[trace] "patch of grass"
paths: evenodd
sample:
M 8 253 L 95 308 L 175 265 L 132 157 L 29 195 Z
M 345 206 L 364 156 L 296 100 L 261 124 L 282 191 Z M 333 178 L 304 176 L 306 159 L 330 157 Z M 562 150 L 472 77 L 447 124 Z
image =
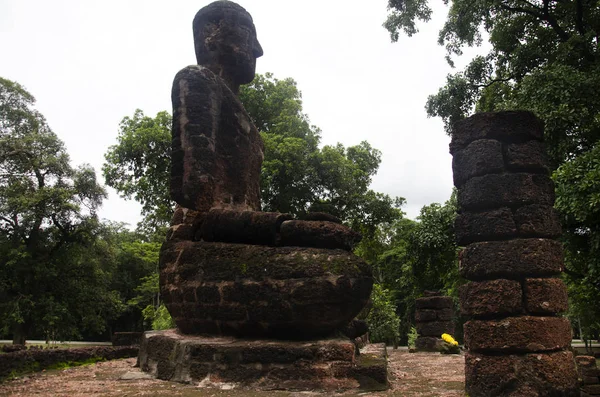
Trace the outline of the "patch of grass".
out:
M 105 361 L 105 359 L 101 357 L 92 357 L 82 361 L 73 361 L 61 362 L 50 365 L 45 369 L 52 370 L 60 370 L 69 368 L 73 367 L 90 365 L 94 364 L 98 362 Z

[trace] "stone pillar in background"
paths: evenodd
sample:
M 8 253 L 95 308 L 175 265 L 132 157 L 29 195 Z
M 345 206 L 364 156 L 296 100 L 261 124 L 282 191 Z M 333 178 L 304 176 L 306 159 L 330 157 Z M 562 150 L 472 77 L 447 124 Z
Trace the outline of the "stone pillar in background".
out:
M 571 327 L 568 320 L 559 315 L 567 309 L 566 287 L 558 277 L 563 269 L 562 245 L 555 239 L 561 235 L 560 222 L 554 210 L 554 187 L 550 178 L 543 140 L 543 124 L 530 112 L 501 112 L 477 114 L 456 124 L 450 148 L 453 159 L 454 184 L 458 189 L 459 214 L 455 224 L 458 243 L 464 247 L 459 264 L 461 275 L 469 281 L 461 290 L 461 313 L 471 319 L 464 324 L 466 352 L 466 390 L 470 397 L 500 395 L 539 396 L 556 395 L 565 396 L 578 395 L 577 375 L 573 355 L 569 349 L 571 341 Z
M 597 367 L 595 357 L 591 356 L 577 356 L 576 361 L 582 386 L 581 391 L 581 397 L 596 396 L 600 396 L 600 372 Z
M 440 351 L 443 344 L 441 337 L 442 334 L 447 333 L 454 336 L 453 309 L 453 301 L 451 297 L 443 296 L 435 292 L 426 292 L 424 297 L 415 299 L 415 325 L 419 336 L 415 341 L 415 346 L 417 350 L 424 351 Z

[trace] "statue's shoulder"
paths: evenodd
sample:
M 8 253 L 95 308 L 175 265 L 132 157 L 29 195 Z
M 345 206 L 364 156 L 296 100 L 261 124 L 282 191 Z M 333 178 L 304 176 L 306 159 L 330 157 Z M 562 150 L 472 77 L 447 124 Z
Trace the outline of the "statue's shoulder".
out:
M 217 85 L 221 83 L 221 79 L 217 75 L 207 68 L 200 65 L 190 65 L 180 70 L 176 75 L 174 79 L 174 85 L 176 85 L 181 81 L 185 81 L 194 82 L 195 84 L 208 85 Z

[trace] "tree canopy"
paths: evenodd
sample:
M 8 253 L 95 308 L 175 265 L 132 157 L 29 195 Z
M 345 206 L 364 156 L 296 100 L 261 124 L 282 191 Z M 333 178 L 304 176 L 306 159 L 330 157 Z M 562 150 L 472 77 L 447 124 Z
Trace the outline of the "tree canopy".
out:
M 118 312 L 118 302 L 108 289 L 108 280 L 103 272 L 109 263 L 104 262 L 98 252 L 103 246 L 96 237 L 101 226 L 96 217 L 96 210 L 105 196 L 105 191 L 96 181 L 94 170 L 89 166 L 72 167 L 63 144 L 51 130 L 42 115 L 33 108 L 35 98 L 18 83 L 0 78 L 0 328 L 11 331 L 15 342 L 23 342 L 30 332 L 51 334 L 59 331 L 63 336 L 73 336 L 85 329 L 99 331 L 105 326 L 105 320 Z

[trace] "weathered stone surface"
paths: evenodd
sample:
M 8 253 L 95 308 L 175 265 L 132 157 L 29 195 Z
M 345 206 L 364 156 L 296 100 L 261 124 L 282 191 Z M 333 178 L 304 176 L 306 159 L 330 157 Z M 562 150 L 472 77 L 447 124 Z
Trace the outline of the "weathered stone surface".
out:
M 475 213 L 471 212 L 464 212 L 457 215 L 455 222 L 455 232 L 458 245 L 466 245 L 473 242 L 491 240 L 496 240 L 509 237 L 513 237 L 517 235 L 517 228 L 514 221 L 512 211 L 508 208 L 500 208 L 500 209 Z
M 461 150 L 456 151 L 453 156 L 452 166 L 455 186 L 460 187 L 471 177 L 494 173 L 501 173 L 504 169 L 504 163 L 502 151 L 502 144 L 496 140 L 483 139 L 474 141 L 465 148 Z
M 579 368 L 596 368 L 596 361 L 595 357 L 591 356 L 584 355 L 580 355 L 575 357 L 576 362 Z
M 519 235 L 523 237 L 540 237 L 555 238 L 560 236 L 562 231 L 560 222 L 557 211 L 551 206 L 533 204 L 519 208 L 515 211 L 514 218 L 518 231 Z
M 587 393 L 588 395 L 595 396 L 600 395 L 600 384 L 595 384 L 597 385 L 585 385 L 581 387 L 581 391 L 582 391 L 581 395 L 583 396 L 583 393 Z
M 325 221 L 310 221 L 291 220 L 283 222 L 281 226 L 281 245 L 286 246 L 300 246 L 333 249 L 341 249 L 349 251 L 360 241 L 360 235 L 349 228 L 341 224 Z
M 134 346 L 132 345 L 138 346 L 140 343 L 142 332 L 114 332 L 112 339 L 112 345 L 115 346 Z
M 437 337 L 420 336 L 415 339 L 415 348 L 420 351 L 440 351 L 441 345 L 444 341 Z
M 598 376 L 582 376 L 582 381 L 584 385 L 595 385 L 600 384 L 600 380 L 599 380 Z
M 512 143 L 525 142 L 533 139 L 542 141 L 543 137 L 543 124 L 533 113 L 524 111 L 503 111 L 505 112 L 483 113 L 478 113 L 468 118 L 455 123 L 450 146 L 450 153 L 454 155 L 456 151 L 464 148 L 472 142 L 481 139 L 493 139 L 508 143 Z
M 556 317 L 542 317 L 522 316 L 520 317 L 510 317 L 500 320 L 472 320 L 464 323 L 465 344 L 471 352 L 502 352 L 506 353 L 529 352 L 541 352 L 568 348 L 571 342 L 571 327 L 568 319 Z
M 418 323 L 431 321 L 435 321 L 437 318 L 437 310 L 429 309 L 422 309 L 424 310 L 419 310 L 415 311 L 415 322 Z
M 511 173 L 509 174 L 489 174 L 471 178 L 458 191 L 458 205 L 462 210 L 471 211 L 490 209 L 508 206 L 522 206 L 531 204 L 554 205 L 554 184 L 548 175 L 524 173 Z
M 137 356 L 139 348 L 136 346 L 97 346 L 93 347 L 74 348 L 64 349 L 30 349 L 6 351 L 0 355 L 0 384 L 15 373 L 25 372 L 29 372 L 33 370 L 43 370 L 60 363 L 75 362 L 82 363 L 91 360 L 112 360 Z
M 270 247 L 254 245 L 183 241 L 165 243 L 161 254 L 160 285 L 164 302 L 182 332 L 196 334 L 228 334 L 260 337 L 265 336 L 280 338 L 308 338 L 328 334 L 348 324 L 360 311 L 369 299 L 372 285 L 372 280 L 369 266 L 357 257 L 344 251 L 294 247 Z
M 523 143 L 517 144 L 510 144 L 506 145 L 505 157 L 507 168 L 512 171 L 525 172 L 536 172 L 545 174 L 549 174 L 549 163 L 544 144 L 539 141 L 534 140 Z
M 525 306 L 527 311 L 532 314 L 553 314 L 565 312 L 568 308 L 568 300 L 566 287 L 562 280 L 557 278 L 544 279 L 526 279 L 525 284 Z
M 301 219 L 305 221 L 326 221 L 341 224 L 343 221 L 339 218 L 333 215 L 323 212 L 307 212 Z
M 240 211 L 217 209 L 213 209 L 206 214 L 199 229 L 195 234 L 195 240 L 202 240 L 212 242 L 222 242 L 265 245 L 275 246 L 278 242 L 278 235 L 281 225 L 284 221 L 292 219 L 292 215 L 272 212 Z
M 469 352 L 465 354 L 465 378 L 466 392 L 472 397 L 507 396 L 578 396 L 579 390 L 572 352 L 568 351 L 538 354 L 489 356 Z
M 443 296 L 434 296 L 430 297 L 417 298 L 415 301 L 415 309 L 432 309 L 453 308 L 453 301 L 451 297 Z
M 387 386 L 385 346 L 370 346 L 362 350 L 365 360 L 361 363 L 355 355 L 355 346 L 351 341 L 339 339 L 318 340 L 301 342 L 268 340 L 245 340 L 228 337 L 203 337 L 178 334 L 175 330 L 145 332 L 140 350 L 139 363 L 142 370 L 150 373 L 159 378 L 183 383 L 209 381 L 214 384 L 232 383 L 236 386 L 245 386 L 258 390 L 282 389 L 305 390 L 323 389 L 329 391 L 364 387 L 370 389 L 369 385 Z
M 355 367 L 353 366 L 349 375 L 358 381 L 361 389 L 373 391 L 380 391 L 388 389 L 387 366 L 387 353 L 385 344 L 382 343 L 378 344 L 370 344 L 361 349 L 360 354 L 357 358 Z
M 420 336 L 430 336 L 441 337 L 442 334 L 446 333 L 450 334 L 454 334 L 454 323 L 451 321 L 434 321 L 430 322 L 416 323 L 415 328 L 416 326 L 417 331 Z
M 481 317 L 521 313 L 523 309 L 522 304 L 522 291 L 521 284 L 515 280 L 497 279 L 496 280 L 477 282 L 470 282 L 462 286 L 460 290 L 460 301 L 461 313 L 466 316 Z
M 452 308 L 443 308 L 441 309 L 421 309 L 415 311 L 415 322 L 419 323 L 420 322 L 434 321 L 438 320 L 443 321 L 448 321 L 453 319 L 453 312 Z
M 340 332 L 351 339 L 356 339 L 366 334 L 369 330 L 368 324 L 362 320 L 354 319 L 346 326 L 340 330 Z
M 482 242 L 470 244 L 462 252 L 459 267 L 462 276 L 470 280 L 479 280 L 499 278 L 512 278 L 526 276 L 550 276 L 559 274 L 563 268 L 563 255 L 562 244 L 558 241 L 546 239 L 513 239 L 515 240 Z
M 223 79 L 208 68 L 200 66 L 188 66 L 180 71 L 175 77 L 172 94 L 173 110 L 171 188 L 171 196 L 181 206 L 199 211 L 207 211 L 213 208 L 228 208 L 238 210 L 251 210 L 255 211 L 260 209 L 259 190 L 260 169 L 263 157 L 263 144 L 259 134 L 235 93 L 228 87 Z

